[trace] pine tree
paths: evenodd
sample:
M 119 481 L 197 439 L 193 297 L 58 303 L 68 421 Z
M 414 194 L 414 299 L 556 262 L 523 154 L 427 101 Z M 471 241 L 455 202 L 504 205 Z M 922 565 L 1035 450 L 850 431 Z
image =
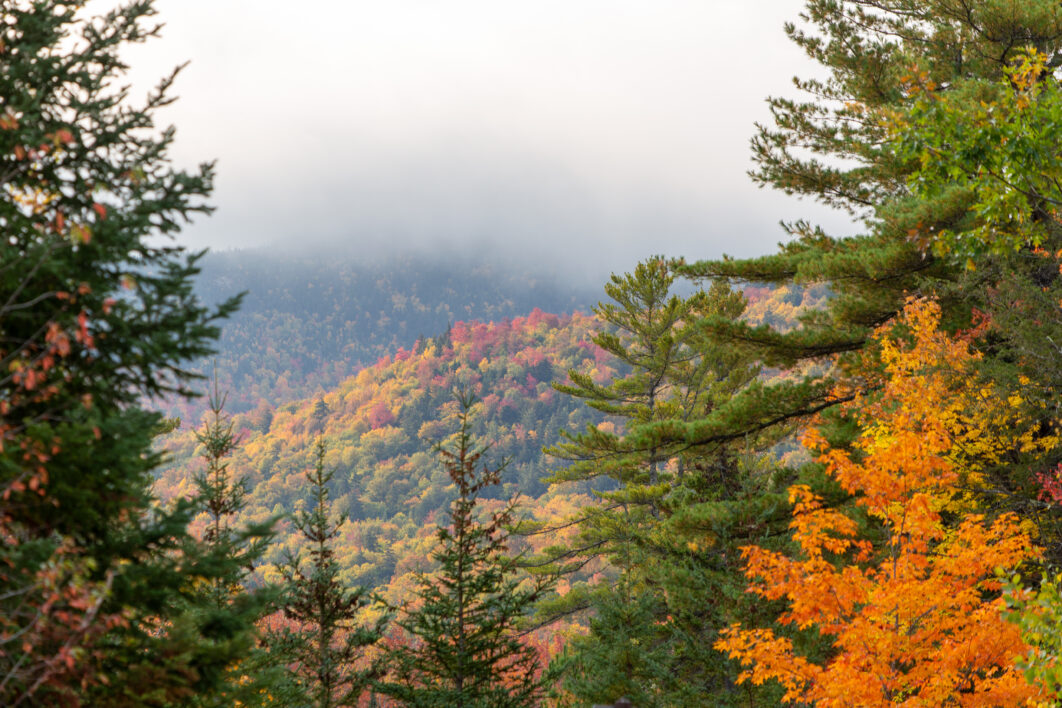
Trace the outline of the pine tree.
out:
M 91 18 L 73 0 L 11 0 L 0 11 L 0 221 L 4 226 L 0 262 L 0 609 L 0 703 L 7 705 L 164 705 L 210 689 L 213 678 L 197 671 L 210 644 L 182 614 L 190 578 L 207 578 L 210 569 L 181 558 L 193 506 L 185 501 L 170 509 L 157 508 L 151 495 L 152 473 L 160 458 L 152 444 L 162 420 L 140 402 L 160 395 L 191 395 L 195 379 L 189 363 L 210 354 L 218 334 L 217 320 L 235 310 L 237 298 L 207 309 L 191 291 L 199 256 L 167 242 L 192 215 L 206 213 L 214 175 L 211 164 L 189 172 L 172 168 L 167 159 L 175 132 L 155 130 L 153 115 L 170 102 L 171 74 L 140 104 L 122 90 L 125 48 L 158 35 L 150 0 L 128 3 L 102 17 Z
M 383 613 L 372 625 L 360 622 L 362 612 L 372 604 L 372 597 L 364 587 L 346 588 L 340 580 L 333 544 L 346 518 L 332 518 L 328 487 L 335 469 L 326 469 L 324 462 L 326 449 L 323 439 L 318 439 L 315 450 L 315 466 L 306 472 L 313 504 L 310 511 L 301 511 L 294 516 L 294 524 L 309 545 L 309 563 L 308 568 L 298 554 L 290 556 L 280 571 L 287 590 L 283 608 L 284 617 L 295 625 L 270 632 L 269 644 L 274 652 L 291 666 L 301 700 L 296 704 L 330 708 L 359 705 L 359 700 L 379 672 L 378 664 L 367 657 L 367 650 L 381 639 L 389 614 Z
M 630 531 L 662 517 L 665 496 L 687 480 L 689 461 L 681 446 L 642 434 L 650 424 L 697 420 L 751 380 L 757 373 L 737 347 L 719 348 L 704 338 L 698 322 L 714 314 L 735 319 L 744 309 L 743 298 L 721 285 L 683 298 L 671 293 L 674 278 L 661 258 L 640 263 L 632 274 L 613 276 L 605 289 L 612 302 L 601 303 L 593 309 L 605 328 L 591 337 L 593 342 L 616 358 L 627 372 L 624 376 L 601 384 L 585 373 L 569 370 L 570 384 L 553 384 L 557 391 L 586 400 L 588 405 L 618 419 L 623 427 L 613 433 L 590 425 L 581 433 L 560 432 L 565 440 L 545 452 L 554 458 L 570 463 L 547 478 L 550 483 L 607 480 L 619 489 L 598 492 L 604 504 L 584 511 L 580 522 L 584 527 L 583 550 L 573 549 L 570 555 L 578 560 L 602 554 L 623 565 L 619 555 L 627 555 Z
M 609 706 L 621 697 L 629 698 L 633 705 L 650 707 L 669 705 L 663 695 L 675 677 L 670 674 L 673 648 L 659 626 L 668 613 L 659 593 L 636 588 L 625 573 L 608 590 L 593 597 L 591 607 L 593 612 L 588 621 L 590 633 L 587 637 L 574 637 L 567 643 L 561 656 L 554 660 L 557 671 L 564 677 L 560 687 L 569 696 L 575 699 L 575 705 L 598 704 L 606 700 Z
M 699 324 L 712 315 L 735 319 L 745 310 L 744 298 L 721 283 L 683 298 L 672 293 L 674 278 L 660 259 L 652 259 L 624 277 L 614 276 L 605 289 L 611 300 L 594 309 L 606 327 L 593 341 L 626 365 L 623 377 L 602 383 L 576 371 L 569 372 L 571 383 L 554 386 L 619 420 L 614 429 L 589 427 L 546 452 L 571 464 L 550 476 L 550 483 L 607 479 L 599 488 L 600 504 L 583 509 L 564 524 L 580 526 L 575 545 L 552 549 L 546 557 L 573 570 L 599 556 L 608 560 L 613 580 L 592 586 L 576 583 L 566 595 L 539 608 L 544 616 L 591 609 L 590 635 L 572 640 L 560 664 L 566 671 L 565 688 L 581 702 L 611 702 L 624 695 L 643 706 L 676 705 L 708 700 L 720 705 L 748 696 L 726 696 L 736 672 L 711 646 L 716 632 L 748 608 L 742 599 L 736 547 L 739 540 L 785 521 L 762 504 L 747 502 L 747 492 L 758 483 L 735 445 L 719 444 L 698 449 L 663 439 L 651 425 L 683 425 L 707 415 L 752 382 L 758 371 L 740 347 L 719 345 Z
M 392 671 L 379 690 L 402 705 L 421 707 L 503 708 L 538 705 L 548 677 L 542 675 L 537 652 L 519 639 L 519 623 L 551 588 L 552 578 L 542 575 L 521 581 L 516 575 L 518 559 L 508 555 L 508 534 L 505 529 L 512 521 L 516 503 L 514 498 L 483 520 L 479 518 L 479 494 L 483 489 L 500 483 L 502 467 L 478 466 L 486 450 L 473 448 L 470 429 L 471 396 L 460 396 L 460 425 L 454 446 L 437 448 L 446 470 L 457 489 L 458 497 L 450 506 L 450 526 L 438 528 L 439 547 L 431 556 L 441 566 L 435 577 L 421 576 L 414 602 L 395 623 L 410 636 L 410 644 L 398 644 L 387 652 Z
M 691 277 L 767 283 L 829 283 L 833 294 L 826 312 L 805 313 L 801 328 L 786 334 L 716 317 L 706 323 L 721 337 L 755 346 L 766 364 L 787 366 L 841 354 L 841 363 L 857 358 L 873 329 L 896 315 L 908 294 L 936 294 L 945 312 L 946 327 L 970 322 L 971 305 L 984 309 L 988 283 L 965 270 L 966 258 L 957 259 L 932 247 L 934 235 L 948 230 L 968 215 L 972 202 L 953 191 L 913 197 L 907 183 L 919 164 L 902 156 L 890 142 L 889 123 L 912 104 L 911 79 L 922 72 L 943 95 L 977 81 L 997 82 L 1024 46 L 1032 45 L 1051 56 L 1062 51 L 1062 14 L 1050 0 L 973 1 L 954 12 L 945 4 L 905 0 L 872 4 L 857 0 L 809 0 L 803 17 L 807 26 L 786 25 L 787 35 L 828 71 L 827 78 L 796 81 L 810 99 L 771 98 L 775 126 L 759 126 L 752 152 L 758 167 L 751 176 L 761 184 L 815 199 L 859 217 L 867 232 L 850 238 L 835 238 L 803 221 L 785 227 L 792 238 L 777 254 L 746 260 L 723 259 L 677 264 L 679 273 Z M 807 416 L 839 403 L 830 396 L 834 383 L 826 378 L 750 390 L 710 418 L 688 427 L 680 434 L 692 444 L 725 439 Z M 988 256 L 977 260 L 978 271 L 995 271 Z M 960 92 L 976 102 L 977 93 Z
M 833 294 L 825 310 L 804 313 L 800 327 L 788 333 L 713 316 L 703 324 L 720 339 L 753 348 L 764 364 L 794 369 L 824 363 L 803 379 L 751 386 L 707 416 L 682 426 L 655 426 L 661 440 L 701 446 L 805 421 L 852 398 L 875 380 L 847 375 L 873 361 L 870 332 L 896 316 L 908 295 L 933 295 L 943 308 L 943 326 L 948 332 L 978 326 L 990 333 L 978 343 L 988 356 L 978 367 L 984 379 L 1008 383 L 1015 396 L 1033 388 L 1028 414 L 1039 419 L 1045 436 L 1053 434 L 1059 404 L 1052 392 L 1062 386 L 1055 343 L 1062 335 L 1057 305 L 1062 289 L 1055 253 L 1062 249 L 1062 233 L 1051 214 L 1057 195 L 1052 180 L 1056 129 L 1051 127 L 1055 78 L 1028 60 L 1035 54 L 1052 71 L 1062 60 L 1062 12 L 1051 0 L 973 0 L 959 4 L 899 0 L 883 3 L 854 0 L 808 0 L 802 25 L 787 24 L 787 35 L 826 71 L 824 79 L 797 80 L 807 99 L 770 98 L 775 124 L 760 126 L 753 140 L 754 179 L 761 184 L 817 200 L 856 216 L 862 234 L 836 238 L 803 221 L 785 226 L 792 239 L 775 254 L 741 261 L 728 258 L 675 264 L 678 273 L 695 279 L 722 278 L 732 282 L 828 284 Z M 1058 463 L 1059 452 L 1024 456 L 1018 451 L 998 467 L 986 487 L 1002 491 L 1011 509 L 1035 507 L 1035 474 Z M 1040 532 L 1059 539 L 1057 523 L 1043 514 Z M 1058 561 L 1062 544 L 1051 542 L 1048 553 Z M 853 435 L 850 420 L 831 433 Z M 1038 77 L 1023 88 L 1021 77 Z
M 673 383 L 668 376 L 679 361 L 689 362 L 696 355 L 688 344 L 694 333 L 691 321 L 698 319 L 703 300 L 685 300 L 670 293 L 673 280 L 660 258 L 640 263 L 632 274 L 613 276 L 605 288 L 612 302 L 600 303 L 594 310 L 605 327 L 591 338 L 594 343 L 617 358 L 629 373 L 625 377 L 599 384 L 589 375 L 572 370 L 567 373 L 571 384 L 553 384 L 556 390 L 585 400 L 589 406 L 622 420 L 631 427 L 668 417 L 667 402 L 673 394 Z M 548 483 L 577 482 L 597 482 L 608 491 L 598 491 L 602 504 L 582 510 L 576 522 L 581 526 L 580 547 L 566 550 L 556 560 L 570 560 L 581 566 L 593 558 L 605 556 L 617 567 L 629 568 L 633 564 L 631 536 L 658 516 L 660 501 L 671 485 L 670 473 L 664 466 L 674 455 L 672 450 L 653 445 L 644 449 L 632 444 L 625 431 L 607 432 L 589 424 L 584 431 L 574 434 L 561 430 L 562 442 L 544 452 L 556 459 L 570 462 L 547 478 Z M 568 601 L 579 602 L 577 593 Z
M 1057 304 L 1062 293 L 1057 254 L 1062 242 L 1055 219 L 1057 110 L 1055 69 L 1062 58 L 1062 13 L 1056 3 L 1029 0 L 926 3 L 909 0 L 882 3 L 857 0 L 808 0 L 803 26 L 788 25 L 788 35 L 827 70 L 826 79 L 798 81 L 809 100 L 771 99 L 775 125 L 760 127 L 753 143 L 757 182 L 819 200 L 858 217 L 863 234 L 837 239 L 802 221 L 785 227 L 793 238 L 774 255 L 744 260 L 724 259 L 674 264 L 678 273 L 692 278 L 776 284 L 828 283 L 833 295 L 825 310 L 804 313 L 800 327 L 787 333 L 718 316 L 707 317 L 702 324 L 718 340 L 750 348 L 764 364 L 812 373 L 800 379 L 751 385 L 708 414 L 684 424 L 653 422 L 643 432 L 659 444 L 708 446 L 804 423 L 817 413 L 825 411 L 824 434 L 842 449 L 859 433 L 850 409 L 838 408 L 882 386 L 880 353 L 870 338 L 874 329 L 896 317 L 910 294 L 935 295 L 943 310 L 943 328 L 964 331 L 986 355 L 972 371 L 1004 400 L 1025 399 L 1025 420 L 1034 420 L 1038 443 L 1028 449 L 1016 444 L 1001 453 L 978 451 L 978 474 L 965 481 L 972 497 L 982 497 L 993 515 L 1016 509 L 1035 522 L 1053 560 L 1062 557 L 1057 512 L 1036 499 L 1035 473 L 1057 464 L 1060 451 L 1051 448 L 1057 430 L 1059 373 L 1056 343 L 1062 334 Z M 810 465 L 803 473 L 814 479 L 819 469 Z
M 269 538 L 255 538 L 251 544 L 246 544 L 241 534 L 231 527 L 232 518 L 245 507 L 246 481 L 241 477 L 235 477 L 230 473 L 228 457 L 238 448 L 239 442 L 232 420 L 223 412 L 227 396 L 219 392 L 216 373 L 213 380 L 213 389 L 208 400 L 208 419 L 201 430 L 195 432 L 195 438 L 203 449 L 201 454 L 205 468 L 192 477 L 198 492 L 195 498 L 207 515 L 207 523 L 203 533 L 203 540 L 219 558 L 233 558 L 235 569 L 249 569 L 261 554 L 263 542 Z M 220 607 L 228 604 L 232 592 L 239 587 L 240 578 L 215 578 L 209 584 L 207 594 L 214 605 Z

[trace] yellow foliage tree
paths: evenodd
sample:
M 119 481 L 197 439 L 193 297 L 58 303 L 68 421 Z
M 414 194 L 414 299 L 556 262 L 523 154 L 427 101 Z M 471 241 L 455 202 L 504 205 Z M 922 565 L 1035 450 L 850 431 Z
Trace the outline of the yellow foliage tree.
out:
M 802 629 L 813 628 L 833 642 L 831 657 L 820 665 L 797 653 L 792 642 L 768 629 L 727 628 L 715 646 L 746 666 L 739 680 L 759 683 L 776 679 L 785 689 L 785 701 L 827 706 L 1017 706 L 1033 698 L 1037 690 L 1029 686 L 1012 662 L 1027 651 L 1017 627 L 1004 621 L 996 569 L 1010 569 L 1038 555 L 1031 539 L 1014 515 L 1002 515 L 991 522 L 969 510 L 969 502 L 961 499 L 953 447 L 959 438 L 970 439 L 972 416 L 955 415 L 955 400 L 963 400 L 976 356 L 965 343 L 939 331 L 939 307 L 931 301 L 909 300 L 900 321 L 911 335 L 907 343 L 883 330 L 877 334 L 886 375 L 879 395 L 857 401 L 862 429 L 853 453 L 830 448 L 819 431 L 811 430 L 804 445 L 818 452 L 828 471 L 884 529 L 880 547 L 860 538 L 856 520 L 828 507 L 805 485 L 789 489 L 794 509 L 791 527 L 801 554 L 792 558 L 754 546 L 742 548 L 752 592 L 770 600 L 785 599 L 790 607 L 779 622 Z M 957 524 L 944 521 L 959 509 Z

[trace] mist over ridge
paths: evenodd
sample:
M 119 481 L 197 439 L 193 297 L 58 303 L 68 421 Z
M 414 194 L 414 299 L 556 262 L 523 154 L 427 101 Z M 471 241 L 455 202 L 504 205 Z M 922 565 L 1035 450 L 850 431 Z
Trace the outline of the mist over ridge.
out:
M 540 311 L 559 314 L 589 311 L 602 297 L 605 277 L 576 279 L 511 260 L 495 260 L 487 254 L 448 252 L 365 257 L 353 251 L 312 247 L 301 249 L 259 249 L 210 252 L 203 258 L 195 289 L 204 302 L 215 303 L 245 291 L 242 307 L 223 324 L 217 356 L 195 364 L 200 373 L 210 374 L 216 364 L 220 385 L 229 392 L 229 410 L 239 413 L 262 403 L 272 406 L 324 392 L 357 371 L 400 349 L 412 349 L 430 338 L 442 337 L 456 322 L 499 322 Z M 188 418 L 197 418 L 205 402 L 198 400 L 168 410 Z

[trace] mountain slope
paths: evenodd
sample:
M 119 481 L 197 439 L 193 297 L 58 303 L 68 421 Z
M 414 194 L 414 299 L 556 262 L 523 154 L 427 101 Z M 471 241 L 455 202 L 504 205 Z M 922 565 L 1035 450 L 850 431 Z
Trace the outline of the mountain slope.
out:
M 229 411 L 246 412 L 262 402 L 273 405 L 325 392 L 376 360 L 403 347 L 413 348 L 418 339 L 445 331 L 449 324 L 462 320 L 496 321 L 529 314 L 536 306 L 550 312 L 586 311 L 599 298 L 599 286 L 582 285 L 481 259 L 419 255 L 396 256 L 386 260 L 363 261 L 350 254 L 310 252 L 304 255 L 264 251 L 238 251 L 207 254 L 195 289 L 206 302 L 217 302 L 242 291 L 247 293 L 242 308 L 224 324 L 216 364 L 222 387 L 229 391 Z M 202 401 L 163 403 L 167 414 L 196 419 L 204 407 Z M 201 362 L 196 368 L 209 374 L 212 361 Z
M 502 487 L 492 494 L 497 499 L 516 493 L 526 496 L 540 513 L 552 506 L 569 509 L 583 489 L 566 489 L 556 501 L 540 480 L 546 473 L 541 448 L 554 442 L 559 431 L 603 422 L 582 404 L 553 391 L 550 382 L 573 367 L 603 380 L 616 373 L 606 354 L 587 340 L 596 320 L 581 314 L 558 316 L 535 310 L 531 315 L 494 323 L 456 322 L 447 334 L 382 358 L 324 395 L 272 407 L 262 402 L 253 410 L 234 416 L 244 441 L 232 460 L 232 470 L 246 477 L 250 492 L 244 519 L 257 521 L 296 509 L 305 495 L 304 470 L 310 467 L 313 441 L 320 435 L 328 445 L 327 464 L 338 469 L 332 491 L 337 510 L 351 516 L 340 543 L 339 555 L 347 580 L 372 586 L 384 585 L 425 564 L 432 541 L 430 526 L 448 506 L 454 490 L 431 451 L 433 446 L 456 430 L 454 388 L 475 392 L 482 400 L 475 421 L 475 435 L 491 445 L 491 460 L 510 459 Z M 172 457 L 156 486 L 164 501 L 191 492 L 190 472 L 198 464 L 190 421 L 164 442 Z M 282 523 L 280 539 L 268 557 L 275 562 L 293 541 L 290 526 Z

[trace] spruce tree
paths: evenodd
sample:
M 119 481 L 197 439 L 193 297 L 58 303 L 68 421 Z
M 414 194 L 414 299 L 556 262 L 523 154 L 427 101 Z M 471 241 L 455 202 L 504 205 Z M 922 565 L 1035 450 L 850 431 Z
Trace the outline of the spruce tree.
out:
M 92 17 L 74 0 L 13 0 L 0 7 L 0 218 L 4 228 L 0 259 L 0 607 L 0 703 L 7 705 L 162 705 L 184 701 L 218 678 L 199 671 L 212 646 L 185 614 L 184 588 L 213 571 L 181 555 L 194 505 L 187 501 L 163 510 L 151 497 L 152 472 L 161 457 L 152 446 L 162 418 L 142 406 L 151 396 L 192 394 L 196 380 L 189 363 L 212 353 L 218 322 L 238 305 L 236 298 L 209 309 L 191 291 L 199 256 L 173 244 L 172 237 L 191 216 L 208 212 L 214 172 L 209 163 L 191 171 L 175 169 L 167 160 L 175 131 L 155 129 L 154 114 L 171 101 L 172 74 L 142 101 L 134 101 L 123 87 L 125 48 L 158 35 L 150 0 L 127 3 L 101 17 Z
M 315 449 L 315 465 L 307 473 L 312 503 L 310 510 L 297 512 L 293 522 L 308 545 L 309 564 L 304 563 L 299 554 L 294 554 L 279 568 L 286 590 L 282 615 L 294 625 L 271 631 L 269 639 L 270 648 L 291 667 L 299 700 L 294 704 L 330 708 L 358 705 L 361 697 L 379 673 L 378 662 L 367 655 L 367 650 L 381 639 L 389 614 L 383 613 L 374 623 L 366 624 L 361 621 L 362 612 L 372 604 L 371 594 L 363 587 L 346 588 L 340 578 L 333 545 L 346 518 L 332 516 L 328 487 L 335 469 L 326 469 L 324 462 L 326 449 L 323 439 L 318 439 Z
M 203 636 L 213 643 L 213 652 L 197 668 L 200 674 L 217 673 L 215 688 L 198 692 L 189 704 L 199 706 L 250 706 L 275 704 L 277 696 L 283 695 L 286 683 L 279 657 L 271 656 L 261 643 L 256 624 L 274 609 L 277 598 L 277 588 L 269 585 L 248 589 L 249 577 L 274 536 L 273 521 L 237 528 L 232 525 L 236 516 L 245 508 L 246 480 L 231 473 L 228 459 L 240 443 L 232 421 L 224 412 L 226 396 L 219 391 L 215 372 L 212 391 L 209 396 L 207 420 L 195 436 L 203 451 L 204 469 L 193 476 L 198 492 L 194 500 L 207 516 L 201 539 L 187 553 L 212 569 L 204 579 L 196 581 L 190 591 L 188 613 L 199 621 Z
M 398 643 L 387 652 L 391 672 L 379 690 L 401 705 L 420 707 L 513 708 L 539 705 L 549 675 L 543 675 L 536 650 L 520 641 L 519 626 L 535 604 L 552 587 L 552 578 L 544 574 L 523 580 L 517 577 L 518 558 L 509 555 L 507 527 L 512 521 L 517 502 L 511 498 L 501 509 L 481 518 L 479 492 L 500 483 L 503 466 L 479 466 L 486 450 L 474 448 L 470 431 L 470 416 L 473 398 L 460 395 L 459 429 L 453 446 L 436 448 L 459 495 L 450 506 L 450 525 L 438 527 L 439 548 L 431 556 L 440 566 L 437 575 L 421 577 L 414 601 L 395 623 L 408 635 L 409 644 Z

